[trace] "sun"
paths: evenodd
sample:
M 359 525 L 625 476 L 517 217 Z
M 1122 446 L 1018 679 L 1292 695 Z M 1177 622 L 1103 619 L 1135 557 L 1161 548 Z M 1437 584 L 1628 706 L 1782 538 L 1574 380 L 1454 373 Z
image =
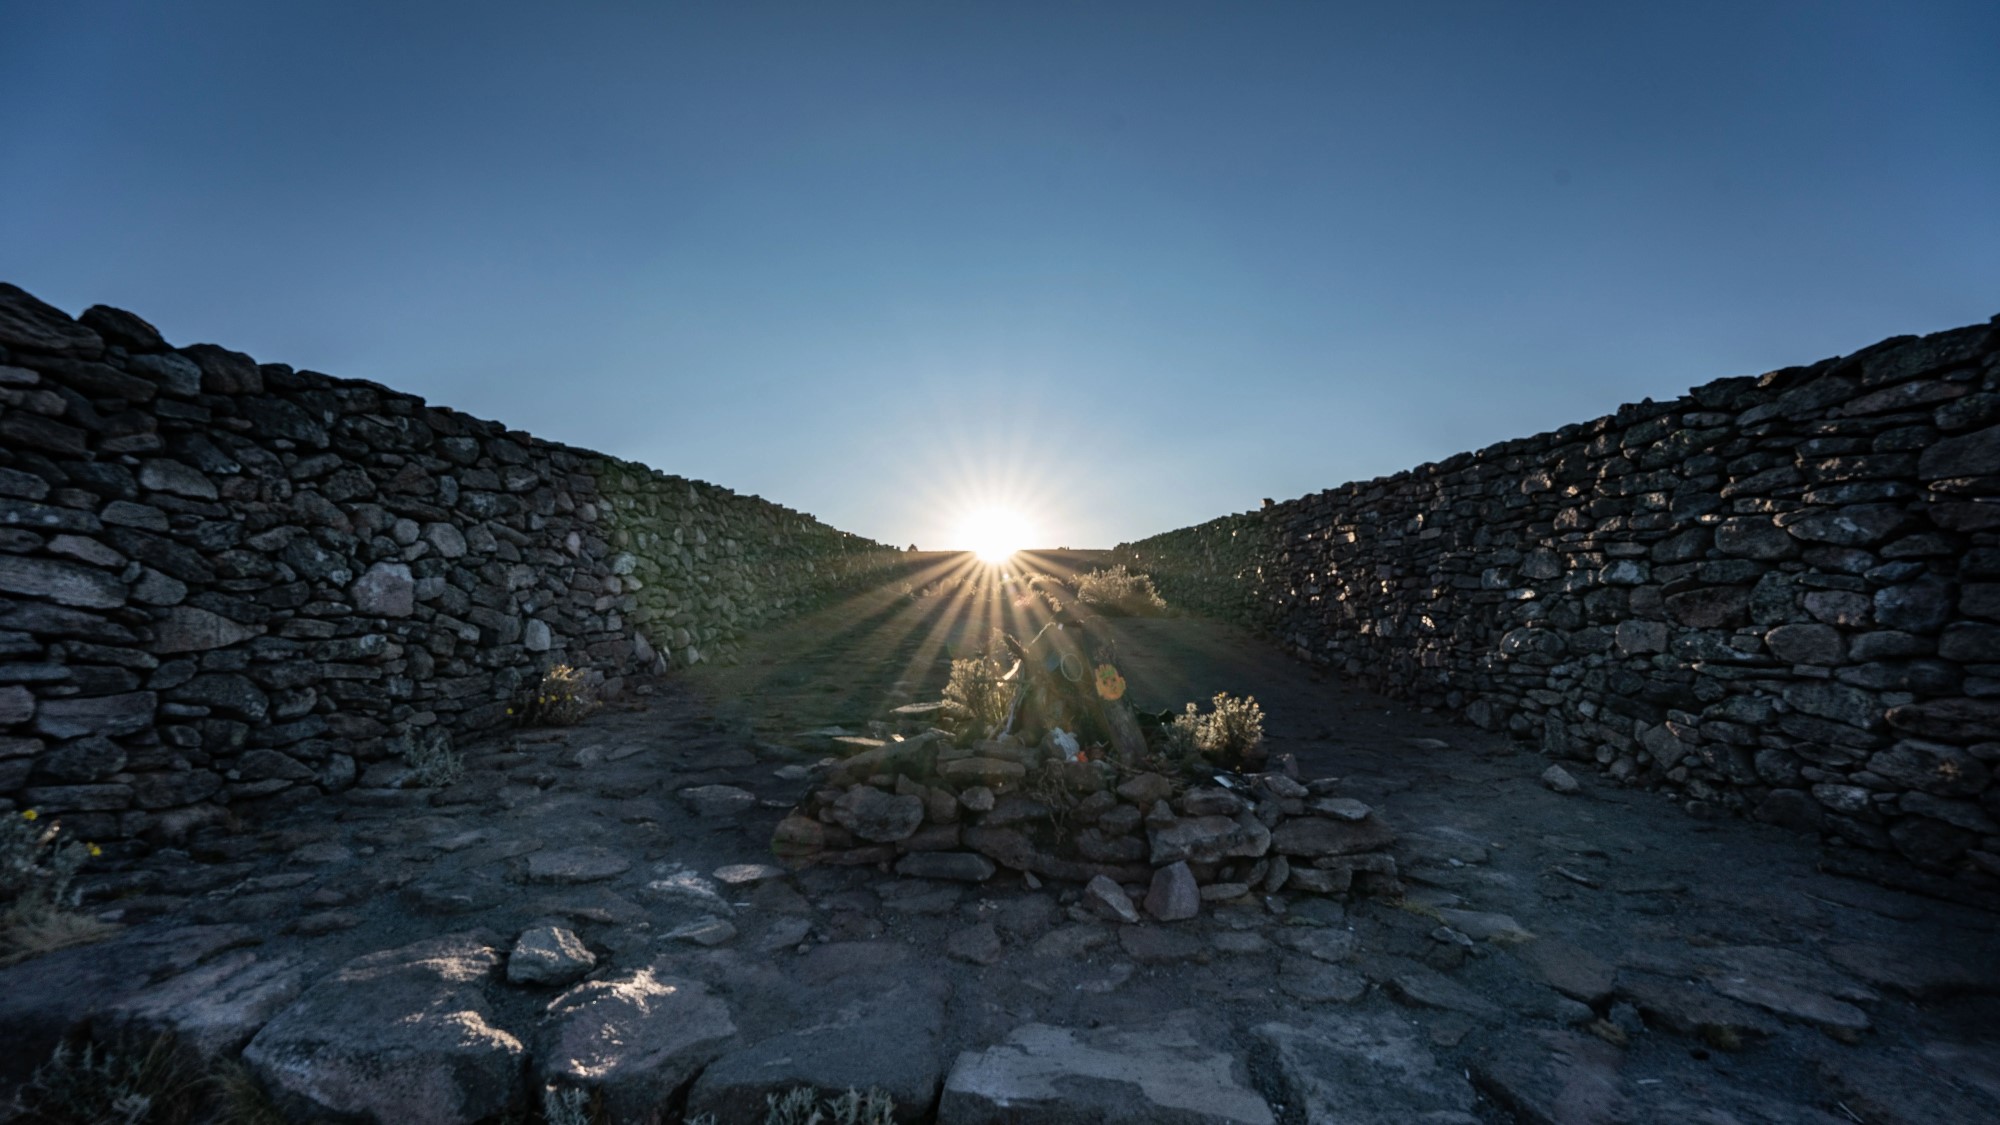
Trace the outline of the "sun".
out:
M 1028 544 L 1030 527 L 1018 513 L 1008 509 L 988 507 L 972 512 L 960 524 L 957 538 L 964 548 L 973 551 L 979 559 L 990 564 L 1004 563 Z

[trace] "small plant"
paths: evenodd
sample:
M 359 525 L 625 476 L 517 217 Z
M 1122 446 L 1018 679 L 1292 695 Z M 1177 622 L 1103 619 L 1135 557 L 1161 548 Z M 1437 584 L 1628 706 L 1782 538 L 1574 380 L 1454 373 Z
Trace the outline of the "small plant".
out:
M 570 726 L 581 722 L 600 707 L 583 671 L 566 664 L 558 664 L 549 668 L 526 701 L 509 711 L 525 726 Z
M 1162 752 L 1170 761 L 1186 765 L 1198 754 L 1214 762 L 1232 767 L 1250 764 L 1261 756 L 1263 713 L 1253 697 L 1234 698 L 1224 691 L 1213 698 L 1214 710 L 1206 714 L 1199 713 L 1197 704 L 1186 703 L 1185 711 L 1163 727 Z
M 543 1090 L 542 1102 L 543 1118 L 546 1125 L 595 1125 L 602 1119 L 589 1092 L 582 1089 L 548 1087 Z
M 843 1094 L 822 1103 L 818 1091 L 811 1087 L 800 1086 L 791 1090 L 781 1097 L 774 1094 L 766 1095 L 767 1110 L 763 1125 L 893 1125 L 895 1102 L 886 1092 L 874 1087 L 864 1093 L 851 1088 Z M 714 1125 L 712 1115 L 704 1115 L 688 1125 Z
M 6 965 L 58 949 L 101 939 L 116 928 L 74 911 L 75 897 L 72 887 L 76 874 L 87 860 L 102 853 L 95 844 L 62 838 L 59 821 L 43 819 L 35 809 L 0 818 L 0 902 L 7 904 L 0 911 L 0 965 Z
M 206 1098 L 204 1073 L 169 1035 L 162 1035 L 147 1043 L 109 1046 L 61 1044 L 36 1070 L 17 1096 L 16 1125 L 191 1125 Z
M 424 787 L 445 787 L 456 783 L 464 777 L 463 757 L 453 745 L 449 731 L 438 725 L 403 734 L 401 740 L 401 756 L 414 775 L 417 784 Z
M 974 657 L 953 660 L 949 679 L 943 693 L 944 701 L 976 730 L 996 728 L 1004 721 L 1012 693 L 1011 685 L 1004 681 L 1005 669 L 999 657 L 989 650 Z
M 1168 606 L 1158 593 L 1149 575 L 1130 572 L 1122 563 L 1105 570 L 1094 570 L 1076 577 L 1075 584 L 1078 600 L 1105 614 L 1143 616 L 1161 614 Z

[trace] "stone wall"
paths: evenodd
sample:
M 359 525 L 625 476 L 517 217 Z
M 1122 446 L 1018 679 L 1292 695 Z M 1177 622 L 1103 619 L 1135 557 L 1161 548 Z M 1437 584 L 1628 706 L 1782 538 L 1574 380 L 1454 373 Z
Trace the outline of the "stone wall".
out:
M 1719 379 L 1670 402 L 1629 405 L 1604 418 L 1124 545 L 1118 560 L 1151 573 L 1170 602 L 1260 628 L 1297 653 L 1391 696 L 1459 712 L 1485 728 L 1511 730 L 1563 758 L 1595 763 L 1619 783 L 1675 791 L 1696 814 L 1730 809 L 1986 882 L 2000 869 L 2000 575 L 2000 329 L 1984 324 L 1921 338 L 1894 338 L 1851 356 L 1749 378 Z
M 743 632 L 900 566 L 900 554 L 754 497 L 533 438 L 379 386 L 266 364 L 210 344 L 174 349 L 137 316 L 98 306 L 75 320 L 11 286 L 0 286 L 0 805 L 62 814 L 66 828 L 93 840 L 169 839 L 233 809 L 263 812 L 316 792 L 348 789 L 429 727 L 458 733 L 493 728 L 552 663 L 586 667 L 615 695 L 627 676 L 728 653 Z

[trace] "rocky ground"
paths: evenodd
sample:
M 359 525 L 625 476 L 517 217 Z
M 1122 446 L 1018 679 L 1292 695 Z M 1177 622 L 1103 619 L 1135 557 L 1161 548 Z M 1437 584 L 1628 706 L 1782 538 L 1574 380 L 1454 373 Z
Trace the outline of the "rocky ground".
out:
M 1174 923 L 1118 921 L 1074 886 L 1001 871 L 981 884 L 900 878 L 876 866 L 787 869 L 772 863 L 771 831 L 804 793 L 837 728 L 859 734 L 897 705 L 937 697 L 953 648 L 974 642 L 1005 600 L 947 587 L 920 598 L 887 588 L 761 636 L 737 666 L 680 673 L 573 729 L 519 732 L 468 747 L 466 780 L 442 792 L 373 785 L 278 823 L 213 834 L 93 883 L 94 908 L 129 924 L 113 939 L 0 970 L 0 1083 L 16 1083 L 67 1028 L 87 1024 L 97 1036 L 171 1026 L 200 1050 L 242 1056 L 295 1120 L 340 1114 L 412 1125 L 497 1119 L 529 1082 L 593 1087 L 615 1121 L 714 1114 L 721 1125 L 762 1121 L 765 1094 L 803 1084 L 888 1090 L 903 1121 L 1932 1123 L 2000 1121 L 2000 915 L 1821 872 L 1817 846 L 1768 825 L 1692 819 L 1669 800 L 1584 776 L 1562 793 L 1542 780 L 1549 762 L 1496 736 L 1347 690 L 1234 628 L 1187 617 L 1120 621 L 1121 662 L 1135 700 L 1161 707 L 1227 690 L 1260 700 L 1271 747 L 1394 825 L 1403 900 L 1250 893 Z

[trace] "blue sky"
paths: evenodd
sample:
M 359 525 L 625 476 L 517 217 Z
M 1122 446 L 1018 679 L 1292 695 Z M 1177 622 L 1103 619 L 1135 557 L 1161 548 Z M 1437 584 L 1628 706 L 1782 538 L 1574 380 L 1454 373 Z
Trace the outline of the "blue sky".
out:
M 73 312 L 102 301 L 146 315 L 176 343 L 216 341 L 270 360 L 378 381 L 539 434 L 768 497 L 874 538 L 949 547 L 968 507 L 1019 507 L 1042 545 L 1106 545 L 1597 416 L 1634 401 L 2000 314 L 2000 4 L 1972 3 L 1383 4 L 1213 3 L 402 4 L 184 1 L 0 6 L 0 275 Z

